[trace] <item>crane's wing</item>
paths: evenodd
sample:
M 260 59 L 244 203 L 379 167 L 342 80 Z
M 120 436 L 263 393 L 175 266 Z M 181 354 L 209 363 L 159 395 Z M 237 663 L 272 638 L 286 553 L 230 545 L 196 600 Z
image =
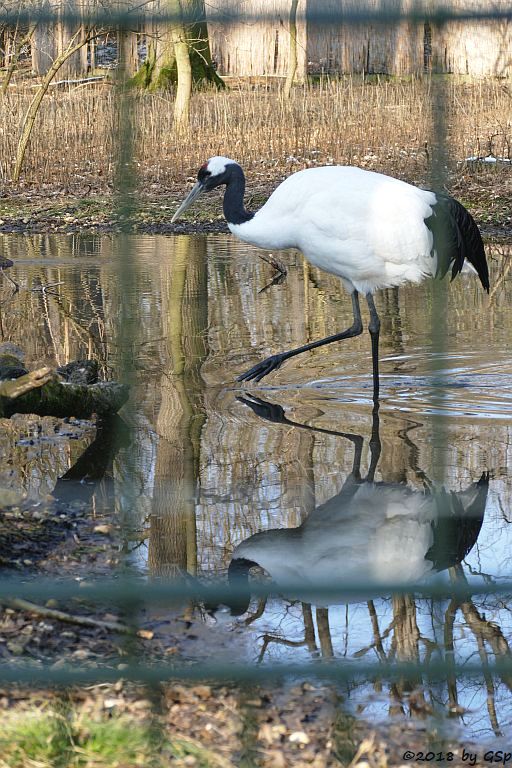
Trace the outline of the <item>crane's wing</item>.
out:
M 489 275 L 482 238 L 474 220 L 467 210 L 456 200 L 447 195 L 436 193 L 436 202 L 433 206 L 432 213 L 424 222 L 433 234 L 433 245 L 432 249 L 437 255 L 437 276 L 442 278 L 451 266 L 452 274 L 452 279 L 461 271 L 466 259 L 475 269 L 485 290 L 489 293 Z

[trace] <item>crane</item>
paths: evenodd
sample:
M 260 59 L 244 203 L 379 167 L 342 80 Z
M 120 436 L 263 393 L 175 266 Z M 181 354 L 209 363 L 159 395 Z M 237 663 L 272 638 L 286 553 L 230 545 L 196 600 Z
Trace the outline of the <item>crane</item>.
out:
M 424 190 L 390 176 L 352 166 L 327 166 L 305 169 L 286 178 L 257 212 L 250 212 L 244 208 L 245 176 L 240 164 L 226 157 L 214 156 L 202 165 L 197 174 L 197 181 L 172 218 L 172 223 L 205 191 L 224 185 L 223 211 L 230 230 L 240 240 L 265 249 L 298 248 L 311 264 L 339 277 L 352 300 L 353 322 L 348 329 L 297 348 L 272 355 L 238 377 L 239 381 L 259 381 L 289 358 L 321 346 L 360 335 L 363 328 L 358 294 L 364 294 L 370 312 L 369 331 L 371 339 L 374 400 L 378 399 L 379 389 L 378 353 L 380 322 L 373 296 L 376 290 L 400 285 L 407 282 L 417 283 L 427 276 L 443 278 L 450 268 L 452 279 L 464 268 L 476 272 L 485 290 L 489 293 L 489 275 L 482 238 L 474 220 L 462 204 L 446 194 Z
M 325 592 L 335 587 L 350 593 L 350 588 L 364 586 L 377 594 L 383 586 L 392 584 L 404 586 L 427 581 L 434 574 L 461 563 L 476 543 L 484 520 L 490 476 L 485 470 L 478 481 L 457 492 L 434 485 L 416 463 L 417 447 L 406 434 L 418 424 L 413 423 L 398 433 L 410 450 L 406 467 L 422 481 L 423 488 L 411 487 L 405 482 L 389 482 L 375 480 L 382 449 L 378 405 L 373 408 L 371 434 L 369 438 L 369 464 L 366 478 L 361 475 L 364 441 L 363 435 L 316 427 L 288 418 L 280 405 L 250 394 L 236 398 L 262 419 L 288 427 L 337 436 L 353 444 L 352 468 L 337 494 L 311 511 L 298 527 L 271 529 L 255 533 L 242 541 L 234 548 L 228 570 L 228 580 L 231 592 L 224 602 L 231 616 L 241 615 L 247 610 L 251 596 L 249 570 L 256 566 L 265 569 L 279 593 L 292 592 L 295 598 L 325 606 L 332 602 L 352 602 L 346 593 L 343 600 Z M 219 619 L 218 605 L 212 600 L 210 611 Z
M 347 590 L 364 585 L 377 593 L 384 584 L 410 585 L 426 580 L 432 575 L 461 563 L 475 544 L 483 523 L 490 475 L 484 471 L 477 482 L 458 492 L 448 492 L 443 486 L 426 491 L 414 490 L 403 484 L 367 481 L 349 476 L 338 494 L 313 510 L 298 528 L 276 528 L 253 534 L 235 547 L 228 571 L 229 584 L 238 590 L 237 596 L 230 599 L 231 615 L 240 615 L 247 610 L 250 598 L 249 570 L 256 565 L 266 571 L 278 591 L 291 590 L 296 598 L 322 605 L 330 604 L 324 590 L 334 586 Z M 301 588 L 310 595 L 300 595 Z M 347 599 L 338 602 L 351 602 Z

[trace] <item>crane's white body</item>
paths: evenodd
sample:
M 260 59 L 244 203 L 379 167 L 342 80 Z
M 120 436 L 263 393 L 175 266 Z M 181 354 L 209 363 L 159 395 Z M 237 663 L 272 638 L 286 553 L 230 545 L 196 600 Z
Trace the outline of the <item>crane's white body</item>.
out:
M 235 548 L 232 559 L 243 558 L 253 561 L 266 570 L 277 584 L 312 586 L 330 584 L 341 578 L 344 584 L 404 582 L 408 583 L 422 578 L 432 570 L 432 562 L 424 558 L 433 542 L 432 523 L 437 515 L 432 497 L 398 486 L 384 487 L 380 484 L 364 483 L 357 490 L 347 506 L 340 504 L 329 510 L 313 512 L 298 529 L 279 529 L 255 534 Z
M 224 185 L 223 212 L 231 232 L 243 241 L 267 249 L 298 248 L 312 264 L 341 278 L 345 287 L 352 295 L 353 324 L 345 330 L 294 349 L 272 355 L 238 377 L 239 381 L 259 381 L 289 358 L 321 346 L 357 336 L 363 329 L 359 303 L 359 293 L 365 294 L 370 314 L 369 330 L 371 338 L 374 393 L 374 401 L 379 397 L 378 349 L 380 321 L 373 297 L 375 290 L 402 285 L 406 282 L 417 283 L 427 276 L 443 276 L 451 269 L 452 280 L 467 263 L 476 271 L 485 290 L 489 291 L 489 275 L 482 238 L 475 222 L 465 207 L 449 196 L 423 190 L 391 177 L 350 166 L 328 166 L 303 170 L 287 178 L 255 214 L 244 208 L 245 177 L 239 163 L 217 155 L 199 168 L 196 184 L 171 218 L 173 223 L 202 192 Z
M 382 288 L 400 285 L 405 282 L 419 283 L 425 276 L 436 275 L 437 259 L 432 253 L 433 235 L 424 222 L 431 215 L 436 195 L 385 175 L 350 166 L 328 166 L 299 171 L 283 181 L 252 219 L 241 224 L 228 224 L 232 233 L 243 241 L 267 249 L 298 248 L 313 265 L 342 278 L 348 291 L 356 290 L 365 294 Z
M 346 587 L 353 585 L 409 584 L 420 581 L 434 571 L 434 563 L 426 556 L 434 542 L 433 528 L 441 514 L 449 514 L 450 495 L 418 491 L 399 484 L 364 482 L 346 499 L 336 497 L 313 511 L 299 528 L 271 530 L 255 534 L 239 544 L 233 552 L 233 560 L 242 558 L 255 563 L 266 570 L 278 586 L 291 587 L 298 584 L 315 589 L 339 583 Z M 478 498 L 479 486 L 475 484 L 454 495 L 465 510 Z

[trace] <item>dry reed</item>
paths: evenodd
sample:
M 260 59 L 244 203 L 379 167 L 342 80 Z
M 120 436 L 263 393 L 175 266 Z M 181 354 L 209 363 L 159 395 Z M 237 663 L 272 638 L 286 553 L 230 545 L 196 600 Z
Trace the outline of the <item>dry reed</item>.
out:
M 222 93 L 196 93 L 193 102 L 190 128 L 177 135 L 172 126 L 173 95 L 133 93 L 135 165 L 143 191 L 184 183 L 200 162 L 214 154 L 233 156 L 264 182 L 272 181 L 296 169 L 318 163 L 351 163 L 393 174 L 420 183 L 426 180 L 435 138 L 433 134 L 432 89 L 436 84 L 428 79 L 369 81 L 349 77 L 324 81 L 312 87 L 296 88 L 291 99 L 285 99 L 278 87 L 261 81 L 251 87 L 245 84 Z M 21 184 L 50 190 L 56 187 L 101 190 L 112 184 L 117 127 L 115 90 L 108 85 L 62 91 L 56 89 L 45 96 L 27 154 Z M 446 96 L 448 139 L 448 154 L 453 163 L 469 156 L 490 154 L 511 157 L 512 145 L 509 87 L 497 80 L 468 81 L 445 77 L 442 83 Z M 0 127 L 0 183 L 6 192 L 13 188 L 10 182 L 21 121 L 34 90 L 12 87 L 2 103 L 3 123 Z

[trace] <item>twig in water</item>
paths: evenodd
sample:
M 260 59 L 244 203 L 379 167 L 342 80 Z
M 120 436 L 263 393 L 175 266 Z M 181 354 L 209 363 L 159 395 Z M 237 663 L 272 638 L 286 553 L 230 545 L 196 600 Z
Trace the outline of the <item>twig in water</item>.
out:
M 5 272 L 6 267 L 0 267 L 0 274 L 2 274 L 14 287 L 14 291 L 12 295 L 13 295 L 19 292 L 20 288 L 19 284 Z
M 262 293 L 266 291 L 274 285 L 283 282 L 287 275 L 287 268 L 283 263 L 272 254 L 265 254 L 258 253 L 258 255 L 262 260 L 271 265 L 276 272 L 271 281 L 262 288 L 258 293 Z
M 278 259 L 274 255 L 270 253 L 266 255 L 258 253 L 258 256 L 264 261 L 269 264 L 278 272 L 284 277 L 287 276 L 287 269 L 285 265 Z
M 41 291 L 43 295 L 49 294 L 52 295 L 59 295 L 48 289 L 50 289 L 64 284 L 64 281 L 57 281 L 59 282 L 52 283 L 45 285 L 41 285 L 34 288 L 30 289 L 30 292 L 34 292 Z
M 15 609 L 26 611 L 51 619 L 74 624 L 108 630 L 126 634 L 136 635 L 144 639 L 151 639 L 153 636 L 153 632 L 141 629 L 137 630 L 131 627 L 121 623 L 113 621 L 101 621 L 88 616 L 76 615 L 39 605 L 23 599 L 17 598 L 5 600 L 6 604 Z

